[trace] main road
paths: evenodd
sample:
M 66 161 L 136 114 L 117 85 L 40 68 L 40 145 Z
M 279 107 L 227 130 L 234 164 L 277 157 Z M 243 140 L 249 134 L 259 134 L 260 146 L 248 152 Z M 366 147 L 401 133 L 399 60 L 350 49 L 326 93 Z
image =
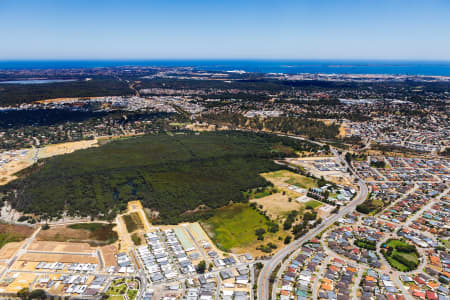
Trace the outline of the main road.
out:
M 274 255 L 270 261 L 266 262 L 258 278 L 258 290 L 257 292 L 259 300 L 269 300 L 270 296 L 269 294 L 270 276 L 276 267 L 287 257 L 305 242 L 311 239 L 323 230 L 335 222 L 340 218 L 353 211 L 357 205 L 364 201 L 367 197 L 368 193 L 368 188 L 361 178 L 355 177 L 358 178 L 359 191 L 354 200 L 344 207 L 336 214 L 331 215 L 328 219 L 324 220 L 320 225 L 312 229 L 306 234 L 293 242 Z M 347 164 L 344 158 L 333 149 L 333 153 L 340 159 L 342 163 Z

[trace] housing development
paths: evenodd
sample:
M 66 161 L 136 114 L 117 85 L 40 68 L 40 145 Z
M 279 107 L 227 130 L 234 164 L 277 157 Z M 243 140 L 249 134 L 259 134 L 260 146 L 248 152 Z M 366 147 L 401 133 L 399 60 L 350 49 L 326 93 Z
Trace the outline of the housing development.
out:
M 254 73 L 242 71 L 211 71 L 190 67 L 147 67 L 128 66 L 86 69 L 28 70 L 0 70 L 0 299 L 106 299 L 223 300 L 278 299 L 282 300 L 329 299 L 399 300 L 406 299 L 448 300 L 450 296 L 450 158 L 450 79 L 446 76 L 345 74 L 308 74 Z

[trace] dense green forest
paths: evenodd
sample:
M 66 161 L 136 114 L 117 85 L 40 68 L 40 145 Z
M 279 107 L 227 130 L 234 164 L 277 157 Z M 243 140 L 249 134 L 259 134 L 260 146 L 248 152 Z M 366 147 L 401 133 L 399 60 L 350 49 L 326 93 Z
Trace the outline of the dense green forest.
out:
M 9 193 L 9 200 L 15 208 L 30 213 L 51 216 L 58 216 L 65 210 L 71 215 L 86 215 L 111 217 L 119 210 L 125 208 L 128 201 L 138 199 L 147 207 L 159 212 L 159 219 L 154 222 L 173 223 L 198 217 L 202 214 L 190 214 L 189 211 L 204 205 L 210 209 L 221 207 L 232 201 L 237 202 L 245 201 L 243 191 L 270 184 L 259 173 L 277 170 L 283 167 L 273 163 L 272 159 L 292 155 L 294 151 L 317 151 L 319 147 L 313 144 L 274 135 L 239 132 L 219 132 L 198 134 L 190 133 L 138 137 L 110 142 L 100 147 L 78 151 L 68 155 L 54 157 L 39 163 L 23 171 L 20 178 L 2 188 Z
M 81 80 L 59 83 L 37 84 L 0 84 L 0 106 L 17 105 L 25 103 L 30 103 L 35 101 L 54 98 L 73 97 L 113 96 L 130 95 L 134 94 L 134 93 L 125 82 L 112 78 L 96 78 L 89 81 Z
M 236 127 L 249 128 L 259 130 L 266 130 L 276 132 L 280 132 L 306 136 L 312 139 L 316 138 L 335 139 L 339 132 L 339 125 L 337 124 L 326 125 L 324 122 L 311 119 L 302 118 L 286 117 L 258 118 L 246 118 L 240 114 L 232 113 L 224 113 L 220 114 L 207 114 L 203 115 L 204 121 L 217 124 L 226 123 Z

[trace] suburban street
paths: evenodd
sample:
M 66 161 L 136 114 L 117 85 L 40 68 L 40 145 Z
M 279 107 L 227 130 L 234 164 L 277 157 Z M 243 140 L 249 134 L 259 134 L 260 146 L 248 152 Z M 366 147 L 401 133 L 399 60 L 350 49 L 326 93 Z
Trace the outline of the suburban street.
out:
M 348 205 L 341 208 L 337 214 L 332 215 L 327 219 L 326 219 L 318 226 L 311 230 L 305 235 L 299 239 L 293 242 L 275 254 L 270 261 L 266 262 L 262 270 L 258 279 L 258 299 L 261 300 L 275 299 L 270 297 L 269 293 L 270 277 L 272 273 L 275 269 L 285 258 L 289 256 L 305 242 L 309 240 L 343 216 L 353 211 L 357 205 L 364 201 L 367 197 L 369 191 L 365 183 L 359 177 L 358 182 L 359 190 L 353 201 Z M 333 149 L 333 153 L 340 159 L 340 161 L 346 164 L 345 160 L 339 155 L 337 151 Z M 273 286 L 277 286 L 275 282 Z M 279 276 L 275 277 L 279 279 Z

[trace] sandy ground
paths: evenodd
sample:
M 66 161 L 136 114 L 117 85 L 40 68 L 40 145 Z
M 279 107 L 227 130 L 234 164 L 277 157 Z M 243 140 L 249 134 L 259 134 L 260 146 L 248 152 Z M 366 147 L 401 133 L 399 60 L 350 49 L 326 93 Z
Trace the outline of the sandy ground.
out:
M 29 251 L 55 252 L 81 253 L 87 253 L 87 254 L 95 252 L 96 248 L 92 247 L 86 243 L 70 243 L 46 241 L 34 241 L 29 245 L 28 250 Z
M 34 158 L 37 152 L 37 149 L 23 149 L 15 151 L 17 153 L 27 153 L 24 155 L 17 155 L 11 154 L 11 155 L 0 153 L 0 157 L 3 159 L 8 159 L 11 161 L 3 165 L 0 168 L 0 185 L 4 185 L 13 180 L 17 178 L 14 174 L 30 166 L 34 163 L 33 156 Z
M 287 196 L 292 198 L 294 200 L 293 201 L 298 197 L 305 194 L 299 193 L 298 193 L 287 188 L 290 186 L 286 181 L 292 178 L 299 178 L 299 181 L 303 177 L 295 173 L 288 171 L 281 171 L 283 172 L 277 171 L 281 175 L 274 176 L 270 173 L 265 173 L 259 174 L 267 180 L 271 182 L 278 190 L 284 191 Z
M 343 122 L 339 128 L 339 132 L 338 137 L 339 137 L 343 138 L 347 136 L 347 134 L 351 134 L 351 128 L 349 128 L 347 123 L 345 122 Z
M 106 267 L 113 266 L 117 267 L 117 256 L 118 250 L 116 246 L 117 245 L 109 245 L 105 246 L 99 247 Z
M 32 227 L 27 226 L 23 225 L 1 224 L 0 224 L 0 233 L 7 233 L 22 236 L 27 237 L 31 235 L 34 231 L 34 228 Z
M 353 182 L 347 173 L 339 171 L 334 170 L 330 171 L 320 171 L 313 165 L 314 161 L 328 159 L 332 161 L 337 162 L 336 157 L 309 157 L 307 158 L 297 158 L 287 159 L 288 162 L 303 168 L 308 172 L 319 178 L 323 176 L 323 177 L 332 182 L 337 184 L 354 187 L 355 186 Z
M 50 228 L 47 230 L 41 230 L 36 238 L 39 241 L 52 241 L 67 242 L 76 241 L 89 240 L 90 232 L 86 230 L 72 229 L 66 226 L 56 226 Z
M 2 247 L 0 251 L 0 260 L 4 260 L 9 259 L 14 256 L 14 255 L 20 248 L 25 241 L 21 241 L 23 242 L 11 242 Z
M 303 205 L 294 200 L 296 199 L 280 193 L 276 193 L 262 198 L 257 199 L 253 199 L 249 202 L 254 202 L 258 204 L 263 206 L 262 210 L 267 212 L 268 216 L 272 219 L 276 219 L 285 215 L 289 212 L 293 210 L 299 210 Z M 292 200 L 289 202 L 289 198 Z
M 89 140 L 73 142 L 64 143 L 60 144 L 50 145 L 40 148 L 38 158 L 39 156 L 39 159 L 51 157 L 53 156 L 66 154 L 71 153 L 78 150 L 85 149 L 92 147 L 97 145 L 97 140 L 93 139 L 95 140 Z
M 12 266 L 12 269 L 17 269 L 15 265 L 21 262 L 51 262 L 74 263 L 86 263 L 99 264 L 98 258 L 93 256 L 80 255 L 58 254 L 51 254 L 51 255 L 44 253 L 26 253 L 19 257 L 18 261 Z

